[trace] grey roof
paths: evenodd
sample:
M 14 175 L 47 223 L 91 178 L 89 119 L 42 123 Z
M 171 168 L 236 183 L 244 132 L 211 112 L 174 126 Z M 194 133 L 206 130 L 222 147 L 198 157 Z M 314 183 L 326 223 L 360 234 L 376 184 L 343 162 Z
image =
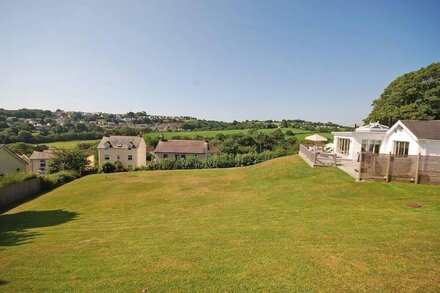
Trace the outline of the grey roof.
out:
M 209 147 L 208 143 L 202 140 L 170 140 L 166 141 L 159 141 L 159 142 L 155 149 L 155 153 L 166 153 L 187 154 L 203 154 L 212 152 Z
M 101 140 L 98 146 L 98 149 L 115 148 L 125 149 L 138 148 L 143 138 L 136 136 L 107 136 L 109 137 L 104 136 Z
M 423 139 L 440 140 L 440 120 L 401 120 L 401 121 L 417 138 L 418 139 Z
M 51 158 L 53 154 L 53 151 L 51 150 L 45 150 L 41 151 L 33 151 L 33 152 L 29 158 L 31 160 L 46 160 Z

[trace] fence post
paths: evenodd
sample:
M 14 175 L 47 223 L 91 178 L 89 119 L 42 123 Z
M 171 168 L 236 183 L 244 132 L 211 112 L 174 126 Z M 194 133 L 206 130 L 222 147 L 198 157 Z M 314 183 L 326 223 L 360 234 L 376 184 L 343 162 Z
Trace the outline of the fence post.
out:
M 317 156 L 316 152 L 313 152 L 314 156 L 314 164 L 312 165 L 316 166 Z
M 358 181 L 362 180 L 361 179 L 362 167 L 363 159 L 362 161 L 363 154 L 361 150 L 359 157 L 359 164 L 358 177 Z
M 390 173 L 391 157 L 391 151 L 388 155 L 387 165 L 386 170 L 386 179 L 385 177 L 386 182 L 389 182 L 390 180 Z
M 415 178 L 415 184 L 419 184 L 419 169 L 420 165 L 421 153 L 419 153 L 417 159 L 416 165 Z

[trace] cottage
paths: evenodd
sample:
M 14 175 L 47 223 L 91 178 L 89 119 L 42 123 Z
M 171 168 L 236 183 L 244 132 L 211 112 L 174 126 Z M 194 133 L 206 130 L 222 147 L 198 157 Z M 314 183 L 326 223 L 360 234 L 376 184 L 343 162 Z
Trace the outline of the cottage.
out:
M 210 146 L 209 142 L 202 140 L 161 140 L 156 147 L 154 153 L 156 162 L 166 158 L 173 159 L 185 159 L 191 157 L 195 157 L 204 160 L 216 151 L 215 147 Z
M 98 146 L 98 158 L 100 166 L 106 162 L 112 162 L 110 163 L 120 162 L 125 167 L 140 167 L 146 165 L 146 145 L 144 140 L 142 137 L 134 136 L 104 136 L 101 140 Z
M 399 120 L 390 128 L 377 122 L 356 129 L 352 132 L 333 132 L 334 138 L 334 152 L 344 158 L 352 160 L 357 159 L 359 153 L 363 151 L 367 152 L 385 154 L 391 153 L 400 156 L 416 155 L 420 154 L 424 156 L 440 156 L 440 120 L 417 121 L 415 120 Z
M 45 173 L 48 162 L 50 160 L 53 155 L 53 151 L 51 150 L 45 150 L 41 151 L 34 151 L 29 158 L 30 160 L 31 171 L 37 173 Z
M 0 145 L 0 175 L 10 173 L 21 172 L 25 172 L 28 164 L 25 160 L 18 155 L 16 154 L 5 145 L 1 144 L 3 145 Z

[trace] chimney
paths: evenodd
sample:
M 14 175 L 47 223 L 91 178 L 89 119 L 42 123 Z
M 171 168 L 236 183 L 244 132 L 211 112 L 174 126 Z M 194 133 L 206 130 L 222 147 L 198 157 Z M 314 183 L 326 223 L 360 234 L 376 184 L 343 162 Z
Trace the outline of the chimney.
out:
M 18 155 L 21 156 L 25 153 L 24 152 L 22 149 L 18 149 L 17 152 Z
M 165 141 L 164 135 L 162 132 L 160 136 L 160 141 Z
M 205 142 L 208 143 L 208 136 L 206 134 L 204 137 Z

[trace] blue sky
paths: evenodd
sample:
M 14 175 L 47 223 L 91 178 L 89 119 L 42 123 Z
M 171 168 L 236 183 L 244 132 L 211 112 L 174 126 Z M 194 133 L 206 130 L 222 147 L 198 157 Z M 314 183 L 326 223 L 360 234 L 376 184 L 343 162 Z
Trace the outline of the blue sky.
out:
M 7 109 L 34 108 L 116 112 L 145 111 L 152 114 L 185 115 L 226 121 L 252 119 L 301 119 L 349 124 L 358 123 L 369 113 L 371 103 L 393 79 L 402 74 L 440 61 L 440 1 L 192 1 L 0 1 L 0 106 Z

